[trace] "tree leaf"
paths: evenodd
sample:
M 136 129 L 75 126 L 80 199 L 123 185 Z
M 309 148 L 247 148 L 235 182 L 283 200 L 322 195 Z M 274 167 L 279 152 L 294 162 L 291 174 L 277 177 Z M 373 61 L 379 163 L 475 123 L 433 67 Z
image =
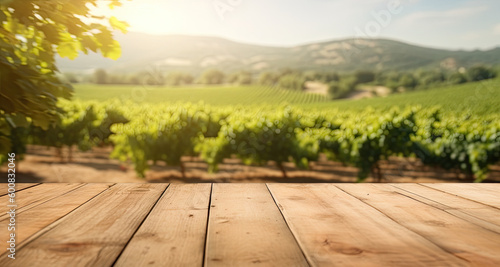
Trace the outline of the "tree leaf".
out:
M 10 115 L 6 115 L 6 120 L 8 120 L 14 128 L 15 127 L 22 127 L 26 128 L 29 126 L 29 122 L 24 114 L 8 114 Z
M 62 57 L 66 57 L 72 60 L 73 60 L 78 57 L 79 53 L 78 52 L 77 45 L 74 41 L 70 42 L 66 41 L 61 43 L 57 46 L 57 50 L 58 54 Z
M 112 46 L 102 47 L 101 49 L 103 53 L 104 56 L 113 60 L 116 60 L 121 57 L 121 47 L 118 41 L 114 40 Z
M 57 43 L 60 41 L 59 34 L 58 30 L 56 29 L 54 25 L 49 25 L 48 24 L 41 26 L 40 29 L 44 34 L 47 40 L 48 41 L 52 43 Z
M 2 153 L 2 155 L 7 154 L 5 153 L 10 153 L 11 145 L 10 139 L 9 138 L 4 136 L 0 136 L 0 153 Z
M 118 20 L 116 17 L 112 16 L 109 20 L 111 27 L 116 30 L 120 30 L 123 33 L 127 33 L 127 29 L 130 25 L 127 23 L 123 21 Z
M 98 42 L 96 41 L 95 37 L 91 36 L 82 36 L 81 42 L 82 46 L 89 49 L 94 52 L 97 52 L 97 50 L 99 46 Z
M 0 10 L 0 22 L 6 21 L 7 19 L 7 17 L 3 10 Z

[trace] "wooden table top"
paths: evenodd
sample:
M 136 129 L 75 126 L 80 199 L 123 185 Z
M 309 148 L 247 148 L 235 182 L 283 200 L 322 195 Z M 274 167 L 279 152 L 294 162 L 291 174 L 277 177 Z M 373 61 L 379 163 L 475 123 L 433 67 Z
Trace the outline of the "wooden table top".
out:
M 500 184 L 104 184 L 45 184 L 17 184 L 16 203 L 16 260 L 8 258 L 6 250 L 8 237 L 7 225 L 9 220 L 7 184 L 0 184 L 0 244 L 6 247 L 1 249 L 0 266 L 230 266 L 482 266 L 500 266 Z

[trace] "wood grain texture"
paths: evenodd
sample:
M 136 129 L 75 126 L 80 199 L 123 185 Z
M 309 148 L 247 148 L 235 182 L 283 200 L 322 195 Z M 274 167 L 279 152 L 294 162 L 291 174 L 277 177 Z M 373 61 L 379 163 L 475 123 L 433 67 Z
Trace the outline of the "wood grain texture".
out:
M 27 188 L 39 185 L 39 183 L 16 183 L 15 186 L 16 191 L 21 191 Z M 4 196 L 4 195 L 8 194 L 8 184 L 6 183 L 0 183 L 0 196 Z
M 500 234 L 500 212 L 498 209 L 470 200 L 427 187 L 417 184 L 394 184 L 393 187 L 395 187 L 397 192 L 404 194 L 418 201 L 442 210 L 455 216 L 468 221 L 477 225 Z
M 25 246 L 15 255 L 17 260 L 13 261 L 5 257 L 0 257 L 0 266 L 110 266 L 114 262 L 129 240 L 161 195 L 167 186 L 166 184 L 119 184 L 110 188 L 62 219 L 60 223 L 50 230 Z
M 308 266 L 306 261 L 299 247 L 287 226 L 281 214 L 269 192 L 265 184 L 213 184 L 205 257 L 205 266 Z
M 216 184 L 115 184 L 40 184 L 20 190 L 16 195 L 19 207 L 16 215 L 18 230 L 16 260 L 9 259 L 4 251 L 0 258 L 0 266 L 177 266 L 358 266 L 500 266 L 500 210 L 497 206 L 499 185 L 481 184 Z M 0 240 L 7 237 L 4 214 L 0 214 Z M 0 205 L 0 211 L 6 211 L 6 205 Z M 1 196 L 0 203 L 7 200 L 7 196 Z
M 148 265 L 161 266 L 202 266 L 208 215 L 208 209 L 210 198 L 211 188 L 211 184 L 171 184 L 167 190 L 148 216 L 134 236 L 115 265 L 116 266 L 144 266 Z
M 485 184 L 424 184 L 425 186 L 446 192 L 452 194 L 478 202 L 486 204 L 500 209 L 500 189 L 497 185 Z
M 87 184 L 72 191 L 41 204 L 36 207 L 16 215 L 17 226 L 16 233 L 16 242 L 18 249 L 23 241 L 29 237 L 62 217 L 75 209 L 93 197 L 105 190 L 108 189 L 111 184 Z M 9 237 L 10 231 L 0 231 L 0 243 L 5 244 Z M 0 222 L 0 229 L 6 229 L 10 218 L 6 218 Z M 3 250 L 0 254 L 4 254 Z
M 388 218 L 382 213 L 340 190 L 333 185 L 317 184 L 268 184 L 270 190 L 309 261 L 313 266 L 419 266 L 442 266 L 447 265 L 464 266 L 466 262 L 448 253 L 429 241 Z
M 15 199 L 17 207 L 16 207 L 16 213 L 19 214 L 24 211 L 30 209 L 47 201 L 55 198 L 83 186 L 84 184 L 53 183 L 46 183 L 48 184 L 43 184 L 33 187 L 28 188 L 17 193 Z M 8 216 L 7 212 L 9 208 L 5 205 L 0 205 L 0 220 L 5 220 Z M 8 203 L 8 195 L 0 197 L 0 203 Z
M 339 184 L 338 187 L 387 215 L 388 217 L 439 246 L 441 248 L 459 257 L 468 261 L 472 266 L 500 266 L 500 234 L 494 232 L 478 226 L 441 210 L 418 201 L 394 191 L 394 188 L 390 185 L 365 185 Z

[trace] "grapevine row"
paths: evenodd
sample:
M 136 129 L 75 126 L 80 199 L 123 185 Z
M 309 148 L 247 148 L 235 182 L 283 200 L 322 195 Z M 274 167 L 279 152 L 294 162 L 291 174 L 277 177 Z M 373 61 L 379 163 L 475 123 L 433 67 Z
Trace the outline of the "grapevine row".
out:
M 418 157 L 424 164 L 450 169 L 459 169 L 479 182 L 486 178 L 489 165 L 496 164 L 500 161 L 500 126 L 498 114 L 478 117 L 469 115 L 442 116 L 438 108 L 428 108 L 408 107 L 404 109 L 377 110 L 369 109 L 359 112 L 331 110 L 311 112 L 288 106 L 237 107 L 217 108 L 201 104 L 154 105 L 113 102 L 104 103 L 72 102 L 60 102 L 61 114 L 58 121 L 45 129 L 33 126 L 15 127 L 13 118 L 0 117 L 0 144 L 21 150 L 26 143 L 40 144 L 59 148 L 76 146 L 82 150 L 87 150 L 94 146 L 110 144 L 114 146 L 111 157 L 124 161 L 131 160 L 138 175 L 143 177 L 150 165 L 160 161 L 179 166 L 184 176 L 186 174 L 181 157 L 198 155 L 208 163 L 210 171 L 215 172 L 224 160 L 237 155 L 244 164 L 265 164 L 272 160 L 285 176 L 287 175 L 282 163 L 293 161 L 298 168 L 308 168 L 311 161 L 316 161 L 320 153 L 326 154 L 328 158 L 359 168 L 358 179 L 362 182 L 368 175 L 381 179 L 380 161 L 391 156 Z

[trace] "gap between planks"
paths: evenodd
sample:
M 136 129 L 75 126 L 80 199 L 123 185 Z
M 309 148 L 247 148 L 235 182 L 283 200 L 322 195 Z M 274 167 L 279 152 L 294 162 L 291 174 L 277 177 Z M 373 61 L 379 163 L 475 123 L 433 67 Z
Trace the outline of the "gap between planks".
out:
M 41 184 L 39 183 L 15 183 L 15 187 L 16 191 L 17 192 L 21 191 L 25 189 L 30 188 Z M 8 183 L 0 183 L 0 197 L 8 194 Z
M 203 254 L 205 246 L 207 221 L 211 188 L 212 184 L 171 184 L 157 202 L 126 246 L 114 265 L 119 266 L 129 266 L 131 261 L 137 266 L 151 265 L 162 266 L 201 266 L 203 262 Z
M 410 258 L 410 263 L 431 265 L 447 263 L 464 264 L 463 259 L 478 264 L 495 264 L 500 262 L 490 254 L 497 247 L 491 244 L 485 248 L 485 252 L 469 249 L 470 246 L 445 242 L 435 238 L 440 236 L 440 230 L 453 234 L 455 232 L 442 227 L 451 221 L 457 235 L 463 238 L 457 225 L 471 229 L 482 238 L 485 230 L 492 232 L 491 238 L 498 240 L 498 216 L 487 216 L 497 214 L 496 200 L 491 198 L 488 205 L 479 201 L 485 198 L 476 192 L 482 188 L 475 186 L 463 191 L 459 190 L 460 186 L 450 190 L 460 194 L 451 193 L 426 184 L 412 186 L 403 184 L 393 185 L 363 185 L 371 194 L 371 198 L 355 189 L 357 185 L 332 185 L 328 184 L 314 185 L 266 184 L 261 190 L 253 186 L 238 184 L 206 184 L 210 189 L 195 190 L 194 195 L 205 201 L 198 208 L 186 211 L 191 205 L 188 197 L 190 191 L 187 185 L 178 185 L 178 189 L 182 188 L 188 191 L 177 195 L 173 185 L 165 187 L 144 215 L 126 241 L 120 241 L 121 249 L 115 246 L 114 253 L 102 252 L 107 259 L 96 259 L 88 261 L 92 256 L 78 257 L 80 261 L 94 264 L 106 262 L 119 266 L 126 265 L 126 262 L 134 262 L 133 249 L 142 247 L 140 243 L 158 238 L 169 241 L 163 248 L 172 249 L 173 243 L 168 229 L 160 233 L 156 230 L 165 214 L 179 219 L 179 227 L 204 230 L 193 235 L 196 245 L 177 262 L 197 262 L 201 265 L 220 266 L 236 264 L 243 265 L 274 261 L 283 265 L 328 266 L 339 259 L 329 259 L 332 255 L 337 257 L 346 256 L 346 261 L 339 261 L 343 265 L 356 265 L 364 261 L 364 265 L 400 263 Z M 232 255 L 224 255 L 220 258 L 214 256 L 214 246 L 220 246 L 219 238 L 212 232 L 225 228 L 227 224 L 236 232 L 244 230 L 257 219 L 256 210 L 277 219 L 256 227 L 256 236 L 263 236 L 258 230 L 269 228 L 287 229 L 289 235 L 286 244 L 295 243 L 277 254 L 288 251 L 289 255 L 302 255 L 302 261 L 288 261 L 279 255 L 270 255 L 259 246 L 250 246 L 248 250 L 236 254 L 244 260 L 233 259 Z M 43 245 L 42 239 L 61 229 L 72 230 L 63 223 L 74 219 L 84 209 L 89 210 L 89 203 L 94 203 L 111 189 L 106 189 L 36 233 L 21 243 L 20 253 L 37 242 Z M 373 220 L 382 216 L 387 219 L 380 219 L 387 224 L 382 229 L 391 235 L 400 232 L 402 240 L 410 239 L 397 247 L 395 241 L 389 238 L 391 247 L 387 248 L 384 242 L 373 245 L 362 240 L 367 236 L 378 235 L 369 227 L 362 224 L 352 225 L 347 223 L 361 221 L 367 218 Z M 83 188 L 78 187 L 70 191 L 35 205 L 36 199 L 32 198 L 31 207 L 23 211 L 23 214 L 35 213 L 36 209 L 31 208 L 50 206 L 61 198 L 68 197 Z M 417 246 L 419 252 L 428 252 L 417 261 L 397 249 L 406 247 L 409 243 Z M 392 211 L 393 208 L 417 216 L 418 220 L 409 219 L 402 215 Z M 366 262 L 366 257 L 379 250 L 385 253 L 377 255 L 378 259 Z M 223 246 L 228 251 L 240 250 L 239 246 L 232 244 Z M 389 196 L 402 202 L 386 203 L 381 200 Z M 419 210 L 424 210 L 423 218 L 439 218 L 438 220 L 421 220 Z M 163 258 L 171 252 L 163 250 L 158 255 Z M 323 228 L 331 231 L 318 232 L 322 224 L 329 225 Z M 239 186 L 248 186 L 247 190 L 234 190 Z M 227 215 L 221 216 L 223 207 L 229 210 Z M 495 190 L 487 187 L 487 195 L 491 195 Z M 400 226 L 395 230 L 386 226 L 395 224 Z M 175 202 L 180 202 L 176 209 L 169 206 Z M 241 215 L 240 208 L 251 212 Z M 229 196 L 218 193 L 227 191 L 232 192 Z M 189 211 L 199 212 L 191 218 Z M 48 258 L 41 257 L 40 263 L 44 263 Z M 287 192 L 283 188 L 293 188 L 292 192 Z M 387 237 L 387 233 L 378 233 L 379 236 Z M 44 252 L 45 247 L 39 245 L 38 249 Z M 351 212 L 346 206 L 361 213 Z M 342 221 L 342 216 L 351 219 Z M 412 204 L 406 207 L 400 203 Z M 84 251 L 91 249 L 84 245 Z M 455 256 L 450 259 L 446 254 Z M 208 196 L 200 196 L 208 192 Z M 304 195 L 312 197 L 304 199 Z M 351 232 L 344 231 L 351 228 Z
M 457 217 L 442 210 L 418 201 L 407 196 L 394 191 L 390 185 L 368 185 L 361 187 L 358 185 L 346 184 L 336 185 L 346 192 L 356 197 L 371 206 L 380 211 L 393 220 L 407 228 L 433 242 L 434 244 L 458 257 L 476 265 L 485 266 L 500 266 L 500 258 L 498 254 L 500 250 L 500 234 L 494 232 Z
M 316 266 L 381 266 L 385 265 L 440 266 L 451 264 L 464 267 L 465 262 L 440 248 L 433 243 L 391 219 L 378 210 L 371 207 L 359 199 L 330 184 L 268 184 L 270 189 L 290 227 L 300 244 L 311 265 Z
M 70 265 L 83 266 L 91 266 L 112 265 L 130 237 L 144 219 L 146 214 L 157 201 L 166 188 L 165 184 L 119 184 L 110 188 L 72 212 L 61 221 L 45 232 L 33 239 L 17 252 L 15 262 L 16 266 L 28 266 L 35 262 L 40 266 L 66 266 Z M 11 266 L 12 262 L 6 261 L 7 257 L 1 257 L 0 266 Z
M 488 205 L 464 198 L 438 190 L 418 184 L 392 184 L 396 191 L 397 192 L 408 196 L 418 201 L 444 211 L 457 217 L 492 231 L 496 233 L 500 233 L 500 216 L 498 216 L 499 210 L 496 209 Z
M 421 185 L 453 195 L 457 196 L 473 201 L 483 204 L 488 205 L 497 209 L 500 209 L 500 185 L 494 184 L 421 184 Z M 495 187 L 496 190 L 491 189 L 491 187 Z
M 16 241 L 18 250 L 24 246 L 30 239 L 48 230 L 49 226 L 60 220 L 91 199 L 108 189 L 111 184 L 85 184 L 85 185 L 67 193 L 42 203 L 35 208 L 29 209 L 23 212 L 16 214 L 16 221 L 22 222 L 20 230 L 16 232 Z M 8 239 L 9 231 L 0 231 L 0 239 L 4 244 Z M 6 218 L 0 222 L 3 228 L 8 222 L 8 218 Z M 1 255 L 7 253 L 2 251 Z
M 253 266 L 257 265 L 266 266 L 309 266 L 302 252 L 265 184 L 213 184 L 205 256 L 205 266 Z
M 46 202 L 75 190 L 84 186 L 86 184 L 78 183 L 73 184 L 65 183 L 58 184 L 56 183 L 47 183 L 35 187 L 31 187 L 16 194 L 15 202 L 16 215 L 21 213 L 25 211 L 38 206 Z M 5 220 L 9 215 L 5 212 L 9 211 L 7 206 L 0 206 L 0 220 Z M 0 197 L 0 202 L 6 201 L 10 197 L 7 195 Z

